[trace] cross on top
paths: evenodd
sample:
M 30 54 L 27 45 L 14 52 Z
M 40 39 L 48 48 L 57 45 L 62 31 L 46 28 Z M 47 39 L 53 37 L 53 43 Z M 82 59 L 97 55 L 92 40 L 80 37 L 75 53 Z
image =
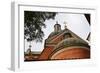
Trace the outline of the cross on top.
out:
M 58 21 L 56 21 L 56 24 L 58 24 Z
M 67 24 L 66 26 L 67 22 L 64 21 L 65 27 L 66 30 L 67 28 Z

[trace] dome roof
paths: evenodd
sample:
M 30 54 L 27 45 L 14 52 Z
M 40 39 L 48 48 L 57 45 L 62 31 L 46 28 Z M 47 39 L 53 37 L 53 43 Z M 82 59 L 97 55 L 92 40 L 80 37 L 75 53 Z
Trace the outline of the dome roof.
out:
M 79 39 L 73 38 L 70 38 L 62 40 L 59 44 L 58 42 L 58 44 L 55 48 L 54 50 L 58 49 L 62 49 L 66 47 L 75 46 L 84 46 L 89 48 L 89 47 L 88 43 L 85 42 Z
M 71 47 L 76 47 L 74 46 L 78 47 L 82 46 L 80 47 L 86 47 L 89 51 L 90 47 L 91 46 L 87 45 L 89 44 L 79 39 L 73 38 L 67 38 L 69 39 L 65 39 L 63 40 L 59 43 L 57 45 L 54 49 L 50 56 L 48 57 L 50 58 L 57 52 L 63 50 L 64 49 L 68 50 L 67 49 Z
M 56 31 L 51 32 L 47 39 L 45 40 L 48 41 L 52 39 L 52 37 L 57 36 L 62 33 L 66 31 L 66 33 L 69 33 L 69 30 L 67 29 L 65 29 L 58 32 L 54 32 Z
M 57 36 L 63 32 L 65 30 L 60 30 L 62 31 L 56 32 L 55 31 L 50 34 L 46 40 L 47 41 L 51 40 L 53 38 L 51 37 Z
M 55 27 L 56 26 L 60 26 L 61 27 L 60 23 L 59 25 L 57 20 L 56 23 L 54 26 Z
M 53 38 L 52 37 L 56 36 L 61 32 L 52 32 L 48 37 L 46 40 L 47 43 L 49 41 Z
M 55 24 L 54 27 L 57 26 L 61 27 L 61 25 L 59 24 Z

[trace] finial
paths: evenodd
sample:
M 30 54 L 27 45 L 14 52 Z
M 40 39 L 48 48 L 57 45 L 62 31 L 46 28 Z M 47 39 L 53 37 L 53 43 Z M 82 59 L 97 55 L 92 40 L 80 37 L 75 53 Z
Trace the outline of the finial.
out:
M 66 26 L 67 22 L 64 21 L 65 27 L 66 30 L 67 28 L 67 24 Z
M 29 49 L 30 48 L 33 46 L 29 45 Z
M 58 21 L 56 21 L 56 24 L 58 24 Z

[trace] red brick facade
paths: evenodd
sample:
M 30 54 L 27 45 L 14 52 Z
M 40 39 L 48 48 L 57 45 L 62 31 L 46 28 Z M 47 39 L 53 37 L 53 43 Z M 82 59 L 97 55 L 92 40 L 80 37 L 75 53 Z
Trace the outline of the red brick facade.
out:
M 90 51 L 84 48 L 72 48 L 68 50 L 67 49 L 58 53 L 57 52 L 50 58 L 53 59 L 81 59 L 90 58 Z
M 88 43 L 83 40 L 78 36 L 72 32 L 68 29 L 65 29 L 60 32 L 57 33 L 59 34 L 54 35 L 55 33 L 54 32 L 51 34 L 50 35 L 46 40 L 45 42 L 46 42 L 44 47 L 45 47 L 42 53 L 41 52 L 41 56 L 38 58 L 41 60 L 46 60 L 61 59 L 81 59 L 90 58 L 90 49 Z M 64 36 L 66 33 L 67 35 L 67 33 L 71 35 L 69 37 L 68 35 L 66 39 Z M 63 46 L 64 42 L 66 43 L 68 43 L 64 45 Z M 64 41 L 63 43 L 62 41 L 63 41 Z M 67 44 L 69 43 L 71 44 Z M 70 40 L 67 40 L 68 39 Z M 68 49 L 69 48 L 71 49 Z
M 35 59 L 38 60 L 53 60 L 57 59 L 55 60 L 62 59 L 68 59 L 66 60 L 75 59 L 85 59 L 90 58 L 90 47 L 87 42 L 82 39 L 78 36 L 68 29 L 67 28 L 63 30 L 61 30 L 61 28 L 60 24 L 55 24 L 55 28 L 56 28 L 54 32 L 51 33 L 45 41 L 44 48 L 40 55 Z M 58 31 L 60 32 L 57 32 L 57 28 L 59 28 Z M 35 58 L 33 57 L 31 56 L 31 58 Z

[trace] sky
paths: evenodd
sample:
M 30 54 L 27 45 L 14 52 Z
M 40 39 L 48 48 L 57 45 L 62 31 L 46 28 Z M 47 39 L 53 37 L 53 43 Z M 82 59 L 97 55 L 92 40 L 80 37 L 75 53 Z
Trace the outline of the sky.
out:
M 45 34 L 43 40 L 43 42 L 42 43 L 38 42 L 37 43 L 33 41 L 32 40 L 32 45 L 31 50 L 34 51 L 42 51 L 44 48 L 44 40 L 48 38 L 46 37 L 48 37 L 50 33 L 54 31 L 54 24 L 55 26 L 56 22 L 59 22 L 57 23 L 61 25 L 61 29 L 64 29 L 65 24 L 63 23 L 66 22 L 66 24 L 67 28 L 79 36 L 83 39 L 86 40 L 87 37 L 90 31 L 90 27 L 88 22 L 85 17 L 84 14 L 79 14 L 65 13 L 59 13 L 57 14 L 56 15 L 54 21 L 53 19 L 47 20 L 44 22 L 46 24 L 46 28 L 43 28 L 44 34 Z M 25 52 L 29 47 L 29 41 L 28 43 L 25 39 Z

